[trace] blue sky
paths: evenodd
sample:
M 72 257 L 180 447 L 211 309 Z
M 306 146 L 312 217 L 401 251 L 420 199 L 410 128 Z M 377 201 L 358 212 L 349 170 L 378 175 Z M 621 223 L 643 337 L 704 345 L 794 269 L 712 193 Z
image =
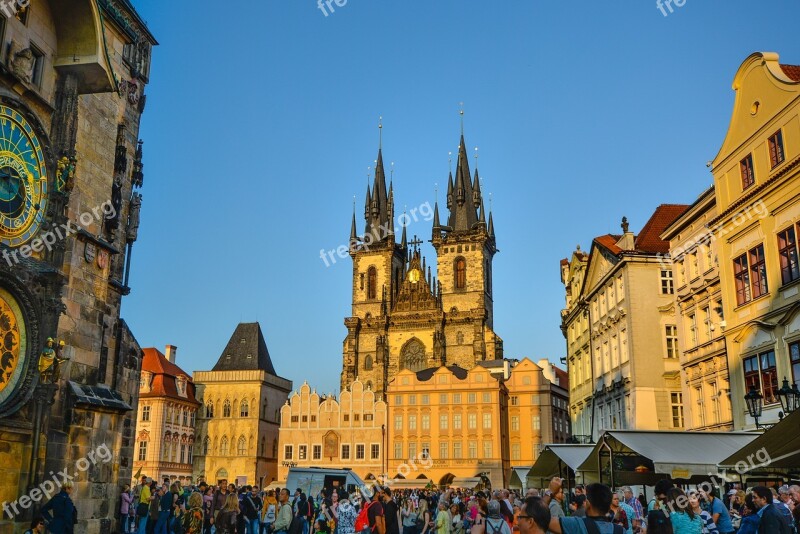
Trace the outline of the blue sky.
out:
M 800 64 L 800 42 L 795 31 L 800 9 L 797 1 L 689 0 L 665 17 L 652 0 L 583 2 L 561 1 L 349 0 L 326 17 L 312 0 L 242 0 L 237 2 L 133 0 L 161 44 L 155 50 L 141 135 L 146 153 L 140 238 L 133 248 L 132 293 L 123 303 L 123 314 L 142 346 L 178 345 L 178 364 L 188 371 L 211 369 L 238 322 L 260 321 L 277 371 L 299 385 L 305 380 L 325 392 L 338 389 L 345 316 L 350 314 L 351 259 L 325 267 L 319 251 L 347 243 L 354 194 L 361 228 L 367 168 L 374 163 L 378 146 L 378 117 L 382 115 L 384 162 L 395 162 L 394 184 L 397 210 L 435 201 L 435 184 L 446 184 L 449 152 L 457 150 L 459 132 L 459 103 L 464 101 L 466 145 L 479 148 L 483 194 L 491 193 L 499 252 L 494 261 L 495 329 L 505 341 L 506 356 L 559 359 L 566 352 L 558 315 L 564 303 L 558 263 L 579 245 L 588 250 L 593 236 L 616 231 L 625 214 L 637 233 L 660 203 L 691 203 L 712 181 L 705 164 L 715 156 L 727 128 L 733 102 L 732 79 L 740 63 L 754 51 L 778 51 L 783 63 Z M 412 223 L 408 232 L 430 240 L 430 222 Z

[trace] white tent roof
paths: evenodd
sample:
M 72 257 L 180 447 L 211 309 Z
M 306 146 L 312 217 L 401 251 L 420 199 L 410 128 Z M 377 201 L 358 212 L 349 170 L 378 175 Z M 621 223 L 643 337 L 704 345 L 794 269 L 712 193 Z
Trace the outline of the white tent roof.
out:
M 676 478 L 690 478 L 694 476 L 705 476 L 718 473 L 718 464 L 755 439 L 757 434 L 742 432 L 704 432 L 611 430 L 606 431 L 583 463 L 579 466 L 579 470 L 598 471 L 598 451 L 603 445 L 603 441 L 608 442 L 613 450 L 618 451 L 625 448 L 652 461 L 656 472 Z
M 541 478 L 549 478 L 559 474 L 559 460 L 565 466 L 577 471 L 594 449 L 594 445 L 578 445 L 552 444 L 546 446 L 527 475 L 528 477 Z
M 483 480 L 479 477 L 455 477 L 448 487 L 454 488 L 458 488 L 473 489 L 479 485 Z

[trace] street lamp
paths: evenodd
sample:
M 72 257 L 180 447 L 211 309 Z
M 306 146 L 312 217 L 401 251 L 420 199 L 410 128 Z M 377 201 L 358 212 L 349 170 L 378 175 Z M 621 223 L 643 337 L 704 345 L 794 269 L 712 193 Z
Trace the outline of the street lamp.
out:
M 761 428 L 758 421 L 762 414 L 763 404 L 762 406 L 763 396 L 754 386 L 751 386 L 749 392 L 744 396 L 749 414 L 754 419 L 757 430 Z
M 792 411 L 799 409 L 800 409 L 800 389 L 798 389 L 798 387 L 797 383 L 794 383 L 792 387 L 792 396 L 794 400 L 793 407 L 791 410 Z
M 790 413 L 795 410 L 795 399 L 793 391 L 789 384 L 788 380 L 785 376 L 782 387 L 778 390 L 777 394 L 779 398 L 783 412 L 788 415 Z

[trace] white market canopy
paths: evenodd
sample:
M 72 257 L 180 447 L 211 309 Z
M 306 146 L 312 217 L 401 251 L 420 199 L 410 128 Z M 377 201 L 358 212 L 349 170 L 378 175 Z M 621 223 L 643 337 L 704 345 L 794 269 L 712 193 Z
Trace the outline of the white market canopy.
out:
M 599 456 L 610 452 L 611 456 L 620 457 L 638 456 L 653 462 L 654 472 L 675 479 L 689 479 L 693 477 L 705 477 L 719 472 L 718 464 L 756 439 L 756 434 L 745 432 L 703 432 L 611 430 L 605 432 L 578 470 L 600 473 Z
M 760 468 L 800 468 L 800 410 L 796 410 L 762 434 L 756 434 L 756 438 L 719 462 L 719 466 L 734 467 L 744 461 L 748 472 Z
M 455 477 L 449 485 L 449 487 L 454 488 L 473 489 L 482 483 L 482 479 L 479 477 Z
M 540 454 L 535 463 L 527 474 L 527 478 L 540 479 L 549 479 L 555 476 L 560 476 L 564 474 L 564 467 L 567 467 L 577 472 L 581 466 L 594 449 L 594 445 L 581 445 L 551 444 L 546 446 Z
M 510 489 L 526 489 L 526 481 L 528 474 L 532 468 L 532 466 L 522 466 L 520 467 L 512 467 L 511 474 L 511 478 L 509 484 Z
M 393 490 L 398 489 L 423 489 L 434 483 L 429 479 L 425 478 L 421 479 L 391 479 L 387 481 L 387 485 Z

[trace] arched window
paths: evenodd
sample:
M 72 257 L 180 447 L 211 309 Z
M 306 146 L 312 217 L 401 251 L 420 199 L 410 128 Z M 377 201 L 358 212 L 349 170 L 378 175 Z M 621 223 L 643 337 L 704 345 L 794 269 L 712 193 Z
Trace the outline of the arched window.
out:
M 249 415 L 249 406 L 247 401 L 243 400 L 240 405 L 240 417 L 248 417 Z
M 266 441 L 265 437 L 262 436 L 260 450 L 260 454 L 262 457 L 265 456 L 266 450 Z
M 401 364 L 401 369 L 408 369 L 414 372 L 424 370 L 427 366 L 427 358 L 424 345 L 417 339 L 415 337 L 405 344 L 401 350 L 401 356 L 400 360 Z
M 229 444 L 227 436 L 223 436 L 223 437 L 220 443 L 220 455 L 225 456 L 229 455 L 228 454 L 228 444 Z
M 455 289 L 462 289 L 466 288 L 466 262 L 464 258 L 457 258 L 455 261 Z
M 202 449 L 203 453 L 203 455 L 208 455 L 210 450 L 210 444 L 211 440 L 207 435 L 206 437 L 203 441 Z
M 242 456 L 246 455 L 247 451 L 247 444 L 246 439 L 242 436 L 241 436 L 238 441 L 237 446 L 237 451 L 238 455 Z
M 365 357 L 364 366 L 364 370 L 368 371 L 372 370 L 373 364 L 372 358 L 370 354 Z
M 262 406 L 261 417 L 262 418 L 266 420 L 267 418 L 267 398 L 265 397 L 262 402 Z
M 223 417 L 231 417 L 231 404 L 229 400 L 225 400 L 223 406 Z
M 374 266 L 368 269 L 367 280 L 367 299 L 377 299 L 377 272 Z

